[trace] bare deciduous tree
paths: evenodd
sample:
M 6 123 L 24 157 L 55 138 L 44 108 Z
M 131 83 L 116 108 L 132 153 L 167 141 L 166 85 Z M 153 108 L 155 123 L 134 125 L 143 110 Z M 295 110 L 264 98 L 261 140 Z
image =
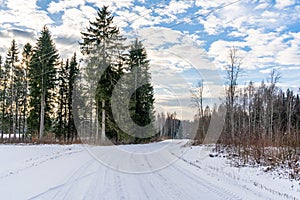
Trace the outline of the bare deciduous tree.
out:
M 237 83 L 238 78 L 241 71 L 241 59 L 237 54 L 237 49 L 233 46 L 229 51 L 229 63 L 226 67 L 228 85 L 227 90 L 227 104 L 228 108 L 227 109 L 229 116 L 230 126 L 231 138 L 234 142 L 235 138 L 235 135 L 234 130 L 235 132 L 234 113 L 234 106 L 235 102 L 236 90 L 238 84 Z
M 197 131 L 196 139 L 202 140 L 201 139 L 205 138 L 204 137 L 205 132 L 203 124 L 204 115 L 203 106 L 203 88 L 204 90 L 203 80 L 199 80 L 196 86 L 192 89 L 191 90 L 192 97 L 191 102 L 192 100 L 192 106 L 196 108 L 197 109 L 197 113 L 198 117 L 197 118 L 199 119 L 199 123 Z

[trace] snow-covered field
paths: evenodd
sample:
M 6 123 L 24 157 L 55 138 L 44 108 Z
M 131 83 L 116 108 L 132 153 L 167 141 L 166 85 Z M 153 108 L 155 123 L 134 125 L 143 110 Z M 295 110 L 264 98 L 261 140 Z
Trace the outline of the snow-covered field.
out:
M 89 147 L 81 145 L 70 145 L 66 146 L 54 145 L 0 145 L 0 199 L 76 199 L 140 199 L 188 199 L 203 199 L 207 200 L 220 199 L 300 199 L 300 187 L 299 182 L 278 178 L 266 173 L 260 168 L 239 168 L 231 167 L 226 158 L 220 157 L 212 158 L 208 156 L 212 148 L 207 146 L 190 147 L 185 140 L 169 140 L 163 142 L 141 145 L 130 145 L 106 147 Z

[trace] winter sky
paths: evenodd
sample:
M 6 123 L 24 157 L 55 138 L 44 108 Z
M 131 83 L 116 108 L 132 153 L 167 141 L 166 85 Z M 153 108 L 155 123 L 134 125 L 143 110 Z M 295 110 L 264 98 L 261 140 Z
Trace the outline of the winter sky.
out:
M 29 42 L 34 45 L 39 32 L 45 24 L 49 27 L 60 53 L 61 58 L 68 58 L 75 50 L 80 57 L 78 42 L 81 38 L 80 31 L 84 31 L 87 26 L 89 20 L 94 20 L 97 8 L 107 4 L 115 17 L 115 21 L 129 41 L 137 37 L 141 39 L 148 52 L 156 95 L 156 110 L 176 111 L 179 118 L 186 118 L 191 119 L 195 113 L 190 101 L 190 89 L 200 79 L 204 80 L 204 90 L 205 104 L 212 105 L 224 95 L 224 85 L 226 81 L 222 70 L 228 62 L 228 51 L 230 47 L 238 48 L 238 54 L 241 58 L 243 72 L 238 82 L 241 85 L 245 85 L 250 81 L 254 81 L 258 86 L 263 79 L 267 80 L 271 70 L 276 69 L 282 74 L 278 85 L 284 89 L 290 88 L 297 92 L 300 85 L 299 77 L 300 73 L 300 0 L 220 0 L 216 1 L 208 0 L 94 0 L 0 0 L 0 52 L 3 57 L 13 38 L 18 42 L 20 51 L 24 43 Z

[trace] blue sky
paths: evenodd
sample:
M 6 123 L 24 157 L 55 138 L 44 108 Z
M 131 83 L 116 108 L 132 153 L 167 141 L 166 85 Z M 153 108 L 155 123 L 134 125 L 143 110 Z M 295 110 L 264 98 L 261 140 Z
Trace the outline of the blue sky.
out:
M 27 41 L 34 45 L 39 32 L 46 23 L 50 28 L 62 58 L 68 57 L 76 50 L 80 56 L 78 42 L 80 38 L 80 31 L 84 31 L 88 25 L 88 21 L 94 19 L 97 7 L 108 5 L 115 16 L 115 22 L 129 39 L 137 37 L 141 39 L 146 47 L 151 61 L 151 69 L 156 95 L 156 106 L 157 110 L 176 111 L 179 118 L 186 118 L 191 119 L 195 112 L 190 105 L 190 88 L 200 79 L 204 79 L 206 104 L 212 105 L 224 96 L 224 68 L 228 62 L 228 50 L 233 46 L 238 49 L 238 54 L 242 59 L 242 65 L 243 73 L 238 82 L 242 86 L 253 80 L 258 86 L 262 80 L 267 78 L 272 69 L 276 69 L 282 74 L 278 86 L 284 89 L 290 88 L 297 92 L 300 85 L 300 16 L 300 0 L 221 0 L 217 1 L 205 0 L 86 0 L 26 0 L 22 1 L 10 0 L 0 0 L 0 52 L 3 57 L 13 38 L 17 40 L 20 50 Z

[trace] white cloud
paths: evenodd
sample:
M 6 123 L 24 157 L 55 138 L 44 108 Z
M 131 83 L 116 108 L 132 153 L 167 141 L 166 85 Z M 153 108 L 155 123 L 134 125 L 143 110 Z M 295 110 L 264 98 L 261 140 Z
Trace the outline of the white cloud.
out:
M 109 6 L 109 9 L 113 11 L 111 12 L 114 12 L 119 9 L 124 8 L 130 8 L 134 7 L 134 4 L 133 4 L 135 0 L 100 0 L 84 0 L 88 3 L 92 3 L 99 8 L 102 8 L 104 6 Z
M 19 12 L 20 11 L 24 12 L 31 11 L 35 10 L 37 7 L 36 2 L 38 1 L 36 0 L 25 0 L 21 1 L 11 0 L 7 0 L 6 3 L 7 8 L 11 9 L 9 10 L 17 11 Z
M 284 8 L 292 5 L 295 4 L 295 0 L 276 0 L 276 2 L 275 7 L 279 9 L 284 9 Z
M 273 69 L 272 68 L 268 68 L 268 69 L 259 70 L 260 73 L 265 74 L 270 74 L 271 73 Z
M 270 6 L 270 4 L 268 3 L 260 3 L 262 4 L 258 4 L 255 8 L 255 10 L 259 10 L 260 9 L 264 10 Z
M 199 6 L 203 8 L 204 9 L 208 9 L 215 8 L 219 6 L 229 2 L 228 0 L 213 1 L 209 0 L 196 0 L 195 3 L 196 6 Z
M 193 2 L 189 0 L 180 0 L 182 1 L 175 0 L 171 0 L 169 4 L 169 5 L 164 6 L 163 8 L 157 9 L 157 11 L 156 12 L 161 15 L 173 16 L 177 14 L 185 13 L 187 9 L 191 7 Z
M 71 9 L 67 9 L 62 16 L 62 25 L 53 27 L 52 30 L 53 34 L 59 37 L 65 37 L 69 38 L 71 37 L 76 38 L 80 38 L 80 32 L 88 26 L 88 20 L 86 15 L 80 10 L 76 8 L 69 8 Z M 76 16 L 77 20 L 74 20 L 74 16 Z
M 182 38 L 182 34 L 180 31 L 176 31 L 168 28 L 158 27 L 151 27 L 147 28 L 144 28 L 136 30 L 135 29 L 135 33 L 142 41 L 143 39 L 143 44 L 148 48 L 152 49 L 156 49 L 167 43 L 171 43 L 173 44 L 180 43 L 180 38 Z
M 262 28 L 268 31 L 276 29 L 283 26 L 287 26 L 290 24 L 297 23 L 299 20 L 298 12 L 300 9 L 300 7 L 296 7 L 287 8 L 283 10 L 274 9 L 274 3 L 271 1 L 261 1 L 257 2 L 249 1 L 243 1 L 235 3 L 230 5 L 227 1 L 222 1 L 221 3 L 214 1 L 197 1 L 195 5 L 203 6 L 204 11 L 201 10 L 197 13 L 203 13 L 198 17 L 199 22 L 203 25 L 206 32 L 211 35 L 217 35 L 226 30 L 226 28 L 232 28 L 236 30 L 241 33 L 248 29 L 253 27 Z M 215 9 L 221 5 L 229 5 L 221 8 L 223 9 Z M 212 11 L 209 16 L 205 17 L 203 15 L 204 15 L 210 12 L 208 11 Z M 279 2 L 285 2 L 284 0 Z M 266 8 L 266 10 L 261 8 Z M 260 8 L 262 9 L 255 9 Z
M 125 9 L 114 11 L 117 15 L 115 18 L 117 23 L 119 27 L 123 27 L 127 26 L 132 28 L 136 30 L 141 28 L 143 27 L 152 26 L 156 24 L 159 24 L 162 20 L 160 16 L 153 17 L 152 13 L 152 9 L 141 6 L 135 6 L 133 10 Z
M 79 6 L 83 6 L 85 3 L 85 1 L 83 0 L 78 0 L 74 1 L 70 0 L 61 0 L 57 2 L 52 1 L 51 3 L 50 1 L 50 3 L 47 10 L 50 12 L 48 13 L 57 13 L 61 11 L 64 11 L 69 8 L 75 8 Z
M 300 59 L 299 52 L 300 52 L 299 43 L 297 44 L 295 39 L 290 41 L 291 45 L 287 44 L 284 39 L 292 38 L 290 34 L 281 34 L 274 32 L 269 32 L 265 33 L 263 30 L 255 29 L 250 29 L 246 31 L 247 36 L 241 41 L 232 41 L 218 40 L 212 43 L 209 50 L 209 55 L 213 58 L 216 65 L 221 68 L 228 63 L 228 51 L 231 47 L 235 47 L 239 48 L 238 54 L 242 59 L 242 68 L 247 69 L 254 69 L 268 67 L 273 67 L 277 65 L 298 64 Z M 250 50 L 243 50 L 246 46 Z
M 88 6 L 82 6 L 78 9 L 79 8 L 72 8 L 66 9 L 64 13 L 61 18 L 62 20 L 62 24 L 58 26 L 53 26 L 51 27 L 51 31 L 55 38 L 56 38 L 57 44 L 58 49 L 60 49 L 60 53 L 64 55 L 61 57 L 70 57 L 73 53 L 75 51 L 79 52 L 79 47 L 78 43 L 81 39 L 81 32 L 86 30 L 89 24 L 89 20 L 93 21 L 95 17 L 97 11 L 93 8 Z M 76 20 L 74 20 L 74 16 L 76 16 Z
M 283 50 L 278 53 L 278 58 L 277 56 L 276 62 L 281 64 L 284 65 L 299 65 L 300 63 L 300 46 L 296 44 L 292 44 L 291 46 Z
M 52 24 L 53 22 L 50 18 L 45 11 L 37 10 L 36 1 L 37 0 L 14 1 L 16 0 L 7 0 L 6 2 L 7 10 L 0 10 L 0 14 L 1 16 L 0 20 L 0 24 L 13 23 L 14 23 L 14 26 L 26 27 L 33 30 L 37 31 L 41 30 L 44 25 L 48 24 Z

